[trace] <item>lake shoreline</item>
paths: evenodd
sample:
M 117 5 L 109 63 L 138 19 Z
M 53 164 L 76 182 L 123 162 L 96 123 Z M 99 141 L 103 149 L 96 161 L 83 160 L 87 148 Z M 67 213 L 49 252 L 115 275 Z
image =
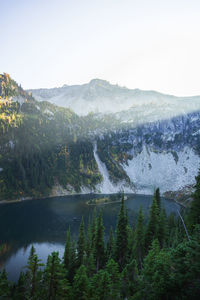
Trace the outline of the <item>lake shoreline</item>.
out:
M 41 200 L 46 198 L 63 197 L 67 196 L 86 195 L 109 195 L 107 196 L 111 195 L 116 194 L 118 193 L 108 194 L 104 194 L 96 192 L 97 193 L 77 193 L 73 192 L 71 193 L 55 193 L 41 197 L 24 197 L 16 199 L 8 200 L 0 200 L 0 204 L 1 204 L 20 203 L 25 201 L 34 200 Z M 176 198 L 178 197 L 172 197 L 172 194 L 165 192 L 161 197 L 172 201 L 180 205 L 185 208 L 189 205 Z M 87 205 L 97 205 L 117 203 L 121 202 L 121 200 L 116 200 L 118 201 L 112 201 L 100 203 L 90 203 L 92 204 L 87 203 Z M 153 196 L 153 194 L 149 194 L 131 193 L 126 193 L 124 194 L 131 195 L 138 195 Z

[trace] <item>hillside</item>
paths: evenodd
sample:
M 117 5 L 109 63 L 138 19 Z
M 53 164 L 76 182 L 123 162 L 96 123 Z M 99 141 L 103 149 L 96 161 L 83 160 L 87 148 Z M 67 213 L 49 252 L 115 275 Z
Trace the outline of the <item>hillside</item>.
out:
M 37 101 L 42 101 L 47 100 L 50 102 L 62 107 L 66 107 L 70 108 L 79 115 L 86 115 L 90 112 L 97 113 L 119 113 L 126 121 L 130 121 L 132 118 L 131 114 L 134 115 L 141 119 L 141 122 L 148 121 L 155 121 L 163 119 L 170 118 L 183 114 L 187 114 L 195 111 L 200 110 L 200 96 L 192 97 L 176 97 L 171 95 L 167 95 L 154 91 L 145 91 L 138 89 L 130 89 L 111 84 L 107 81 L 98 79 L 92 79 L 89 83 L 81 85 L 65 85 L 61 87 L 49 89 L 35 89 L 29 90 Z M 124 111 L 124 113 L 120 113 L 120 112 Z
M 122 110 L 116 113 L 91 113 L 86 116 L 77 115 L 69 108 L 60 107 L 47 101 L 36 101 L 30 91 L 26 93 L 7 73 L 0 76 L 0 128 L 1 132 L 0 149 L 0 199 L 12 199 L 28 197 L 40 197 L 48 195 L 63 195 L 69 193 L 86 193 L 90 192 L 113 193 L 120 191 L 152 194 L 155 188 L 159 186 L 162 193 L 181 191 L 193 186 L 200 164 L 200 101 L 198 97 L 180 99 L 172 96 L 169 101 L 164 103 L 162 97 L 170 97 L 154 92 L 150 92 L 135 91 L 111 85 L 105 81 L 94 80 L 85 86 L 74 86 L 74 99 L 71 93 L 71 101 L 76 98 L 77 92 L 85 91 L 85 100 L 77 97 L 77 104 L 81 101 L 87 110 L 86 100 L 98 106 L 99 100 L 104 92 L 106 99 L 111 102 L 117 99 L 122 105 L 122 95 L 140 95 L 140 100 L 134 100 L 137 105 L 125 110 L 125 104 Z M 52 90 L 47 90 L 43 99 L 51 101 Z M 87 94 L 88 86 L 93 87 L 91 94 Z M 61 89 L 54 89 L 54 96 L 58 93 Z M 71 87 L 63 87 L 62 90 L 71 90 Z M 160 96 L 160 101 L 155 96 Z M 40 90 L 43 96 L 44 90 Z M 150 102 L 149 93 L 152 97 Z

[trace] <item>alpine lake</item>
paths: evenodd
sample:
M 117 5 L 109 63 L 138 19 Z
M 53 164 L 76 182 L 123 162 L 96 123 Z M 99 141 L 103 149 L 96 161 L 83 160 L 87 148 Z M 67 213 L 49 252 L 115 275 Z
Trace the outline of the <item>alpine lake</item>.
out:
M 63 256 L 67 229 L 70 227 L 72 238 L 77 239 L 82 215 L 87 229 L 88 221 L 92 219 L 94 208 L 97 210 L 97 214 L 102 210 L 105 232 L 105 237 L 107 239 L 111 225 L 115 229 L 120 206 L 120 202 L 116 200 L 110 203 L 110 195 L 94 194 L 87 194 L 83 195 L 76 195 L 32 200 L 10 203 L 4 203 L 0 204 L 0 269 L 5 268 L 8 274 L 8 279 L 15 282 L 18 278 L 20 271 L 24 271 L 32 244 L 36 248 L 36 252 L 44 264 L 49 254 L 54 251 L 58 251 L 61 259 Z M 141 205 L 147 222 L 149 210 L 152 203 L 152 196 L 131 194 L 125 194 L 125 206 L 128 210 L 130 225 L 135 226 L 139 209 Z M 165 207 L 167 214 L 173 213 L 177 216 L 177 212 L 181 207 L 173 201 L 162 198 L 162 206 Z

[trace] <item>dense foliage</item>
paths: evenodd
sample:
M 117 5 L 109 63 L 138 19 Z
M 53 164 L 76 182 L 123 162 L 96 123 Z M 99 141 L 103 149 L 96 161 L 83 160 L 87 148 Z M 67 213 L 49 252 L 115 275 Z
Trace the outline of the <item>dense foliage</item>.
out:
M 61 186 L 70 192 L 71 191 L 80 192 L 82 187 L 87 187 L 95 190 L 96 185 L 101 182 L 102 178 L 93 155 L 93 145 L 91 139 L 88 139 L 89 125 L 91 116 L 88 116 L 84 119 L 79 117 L 68 109 L 56 107 L 56 106 L 47 102 L 37 102 L 11 79 L 7 73 L 0 76 L 0 132 L 1 136 L 0 143 L 0 199 L 14 199 L 28 196 L 37 197 L 48 195 L 52 190 L 52 186 Z
M 194 219 L 189 218 L 192 228 L 188 239 L 181 220 L 173 215 L 166 216 L 161 206 L 159 190 L 156 189 L 150 212 L 148 224 L 144 224 L 144 219 L 141 207 L 135 229 L 130 226 L 123 196 L 116 229 L 113 233 L 111 228 L 109 239 L 105 242 L 103 221 L 101 212 L 97 217 L 95 211 L 86 231 L 83 218 L 81 222 L 79 234 L 77 242 L 73 241 L 68 229 L 64 255 L 62 260 L 57 251 L 50 254 L 45 265 L 41 262 L 32 246 L 25 271 L 21 272 L 18 282 L 13 284 L 9 282 L 5 270 L 0 274 L 0 298 L 20 300 L 29 299 L 46 299 L 93 300 L 100 300 L 105 299 L 109 300 L 126 299 L 135 300 L 145 299 L 160 300 L 199 299 L 200 291 L 200 228 Z M 200 203 L 200 197 L 196 198 L 197 190 L 193 201 Z M 199 184 L 199 176 L 197 182 L 197 189 Z M 186 217 L 190 216 L 191 210 Z

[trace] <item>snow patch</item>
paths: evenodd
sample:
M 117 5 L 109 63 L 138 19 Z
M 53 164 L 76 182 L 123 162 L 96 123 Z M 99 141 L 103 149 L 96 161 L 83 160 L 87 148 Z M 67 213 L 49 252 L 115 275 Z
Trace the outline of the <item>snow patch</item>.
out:
M 11 149 L 13 149 L 15 145 L 13 141 L 11 139 L 8 143 Z
M 200 128 L 199 130 L 193 133 L 192 136 L 195 136 L 200 134 Z
M 170 152 L 155 152 L 151 149 L 144 145 L 141 153 L 135 153 L 133 148 L 131 152 L 133 156 L 132 160 L 129 161 L 127 166 L 124 163 L 123 167 L 132 182 L 135 184 L 137 193 L 148 194 L 152 194 L 155 188 L 159 187 L 162 193 L 169 191 L 176 191 L 181 189 L 186 186 L 191 185 L 195 183 L 195 177 L 198 173 L 199 168 L 200 164 L 200 158 L 190 147 L 186 147 L 181 151 L 177 152 L 178 160 L 179 161 L 175 161 L 173 154 Z M 151 165 L 151 168 L 148 167 Z
M 48 115 L 54 116 L 54 113 L 51 111 L 47 109 L 45 109 L 44 112 L 46 114 L 50 114 Z
M 0 172 L 3 171 L 3 168 L 0 167 Z
M 20 106 L 21 105 L 27 100 L 23 97 L 21 96 L 16 96 L 12 98 L 12 101 L 15 102 L 19 102 Z

